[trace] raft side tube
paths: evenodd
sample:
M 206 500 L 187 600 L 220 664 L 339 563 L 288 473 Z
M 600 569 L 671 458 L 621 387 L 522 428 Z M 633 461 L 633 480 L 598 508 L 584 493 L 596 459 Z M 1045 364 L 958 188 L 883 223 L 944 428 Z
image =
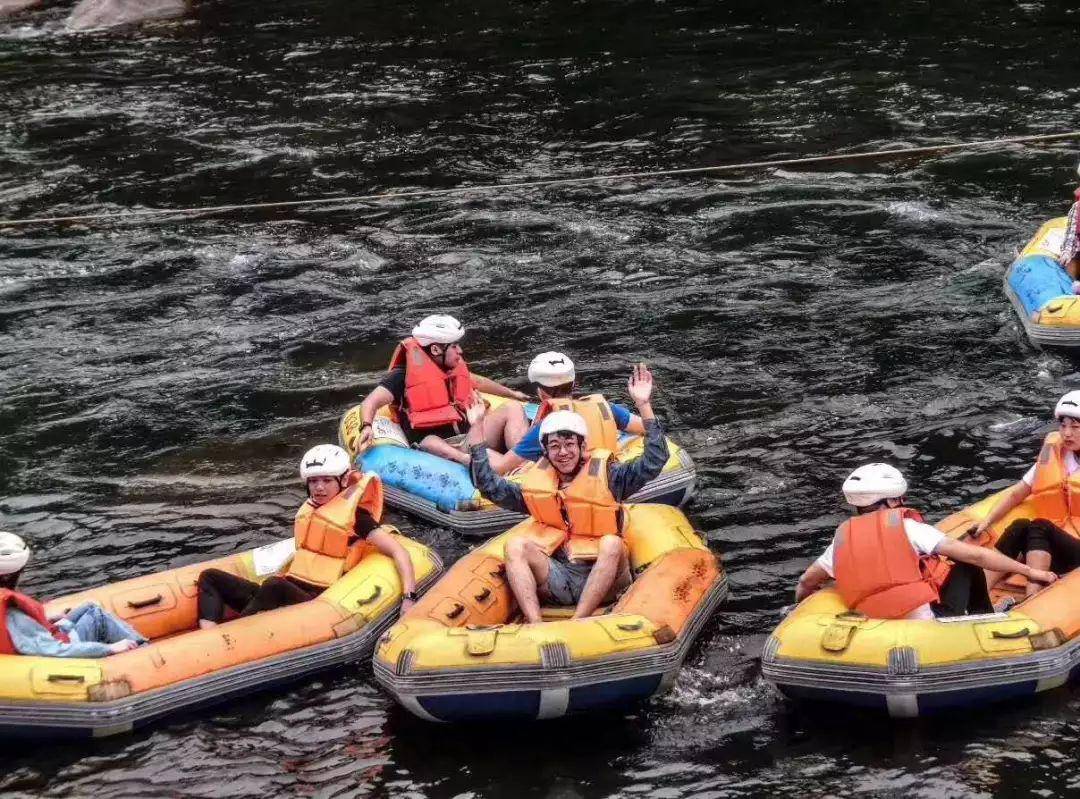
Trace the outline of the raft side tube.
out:
M 608 613 L 581 620 L 562 619 L 529 625 L 512 622 L 517 610 L 505 576 L 504 549 L 510 537 L 526 535 L 550 550 L 559 545 L 562 534 L 529 520 L 480 546 L 459 560 L 422 600 L 381 638 L 373 663 L 376 679 L 409 710 L 423 719 L 451 721 L 504 716 L 544 718 L 643 698 L 669 686 L 703 624 L 727 594 L 727 580 L 716 556 L 706 547 L 679 510 L 666 506 L 641 505 L 629 508 L 626 537 L 637 578 Z
M 0 656 L 0 735 L 107 735 L 126 731 L 169 713 L 181 711 L 307 675 L 319 669 L 370 656 L 379 634 L 393 622 L 401 599 L 401 583 L 392 559 L 380 554 L 371 554 L 322 594 L 312 601 L 230 621 L 208 630 L 194 629 L 197 612 L 196 579 L 203 568 L 221 568 L 249 579 L 264 579 L 268 574 L 257 574 L 258 566 L 267 566 L 264 548 L 138 578 L 52 600 L 46 607 L 61 611 L 91 600 L 113 611 L 153 640 L 145 647 L 100 659 L 51 658 L 14 655 Z M 428 588 L 443 570 L 438 555 L 417 542 L 398 536 L 413 561 L 419 591 Z M 282 550 L 292 539 L 270 546 Z

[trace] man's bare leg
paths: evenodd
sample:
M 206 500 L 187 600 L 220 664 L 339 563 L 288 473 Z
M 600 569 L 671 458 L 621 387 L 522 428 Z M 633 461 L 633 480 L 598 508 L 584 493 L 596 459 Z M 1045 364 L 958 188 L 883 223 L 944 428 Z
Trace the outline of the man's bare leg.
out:
M 622 588 L 629 584 L 631 579 L 627 549 L 622 539 L 614 535 L 606 535 L 599 541 L 599 553 L 586 581 L 573 618 L 585 618 L 591 616 L 615 587 Z
M 506 545 L 506 571 L 508 583 L 527 623 L 538 623 L 542 621 L 538 595 L 538 586 L 546 586 L 550 568 L 550 560 L 546 552 L 533 542 L 522 538 L 512 538 Z
M 434 435 L 427 435 L 419 444 L 420 449 L 424 451 L 465 466 L 469 465 L 471 460 L 468 454 L 461 449 L 450 444 L 446 441 Z
M 483 421 L 485 441 L 487 448 L 498 451 L 509 451 L 522 439 L 528 430 L 529 423 L 522 404 L 516 401 L 508 401 L 490 412 Z

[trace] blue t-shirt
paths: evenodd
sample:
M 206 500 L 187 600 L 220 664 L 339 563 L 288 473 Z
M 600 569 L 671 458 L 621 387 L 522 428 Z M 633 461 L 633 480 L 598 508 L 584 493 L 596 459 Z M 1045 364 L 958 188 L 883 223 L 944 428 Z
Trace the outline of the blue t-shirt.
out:
M 537 461 L 544 455 L 540 440 L 538 424 L 534 424 L 525 435 L 513 449 L 513 453 L 527 460 Z M 625 430 L 632 416 L 631 412 L 624 406 L 612 403 L 610 406 L 616 426 L 619 430 Z

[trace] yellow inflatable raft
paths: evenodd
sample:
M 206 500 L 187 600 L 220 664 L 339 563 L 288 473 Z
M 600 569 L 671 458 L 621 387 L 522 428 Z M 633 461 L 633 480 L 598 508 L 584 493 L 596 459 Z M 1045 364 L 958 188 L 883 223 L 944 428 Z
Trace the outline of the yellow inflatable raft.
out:
M 214 567 L 258 582 L 281 569 L 295 551 L 292 538 L 235 555 L 130 580 L 49 601 L 47 611 L 66 611 L 91 600 L 138 628 L 152 643 L 131 651 L 98 659 L 79 659 L 0 655 L 0 734 L 11 736 L 105 736 L 129 731 L 165 715 L 273 686 L 331 666 L 369 658 L 379 635 L 395 620 L 401 597 L 401 584 L 392 560 L 380 554 L 369 555 L 315 600 L 229 621 L 211 630 L 197 630 L 197 578 L 204 569 Z M 443 571 L 438 556 L 421 544 L 399 536 L 412 558 L 419 586 L 428 586 Z
M 1018 316 L 1029 339 L 1038 346 L 1080 347 L 1080 295 L 1076 295 L 1072 288 L 1072 280 L 1058 262 L 1066 231 L 1067 219 L 1063 217 L 1046 221 L 1006 271 L 1004 283 L 1005 292 Z
M 587 619 L 571 620 L 569 608 L 545 608 L 543 624 L 522 624 L 505 577 L 504 549 L 511 536 L 530 536 L 551 548 L 552 542 L 531 519 L 476 548 L 462 559 L 381 639 L 373 661 L 376 679 L 402 704 L 421 719 L 443 721 L 552 718 L 571 713 L 621 707 L 668 689 L 703 624 L 727 594 L 726 576 L 721 565 L 678 509 L 661 505 L 630 505 L 624 533 L 635 578 L 629 589 L 605 612 Z
M 848 610 L 833 589 L 822 590 L 803 601 L 775 630 L 765 644 L 762 659 L 762 674 L 790 698 L 836 702 L 885 710 L 895 717 L 911 717 L 948 709 L 981 706 L 994 701 L 1027 696 L 1059 686 L 1080 676 L 1080 569 L 1024 601 L 1024 579 L 1016 575 L 994 589 L 996 602 L 1009 595 L 1020 601 L 1007 612 L 922 621 L 872 619 Z M 970 530 L 988 515 L 1002 494 L 996 494 L 941 521 L 937 527 L 953 538 L 969 540 Z M 991 547 L 1014 518 L 1032 518 L 1032 509 L 1026 502 L 998 523 L 983 540 L 970 542 Z
M 429 521 L 465 534 L 488 535 L 503 531 L 522 520 L 522 515 L 500 509 L 479 495 L 465 467 L 431 454 L 410 448 L 393 411 L 388 406 L 380 410 L 373 423 L 373 444 L 361 454 L 357 452 L 356 440 L 361 424 L 360 406 L 354 406 L 345 413 L 339 425 L 339 441 L 365 472 L 374 472 L 381 477 L 386 503 Z M 692 496 L 697 471 L 688 453 L 668 438 L 669 459 L 661 474 L 632 497 L 632 501 L 682 506 Z M 622 461 L 640 457 L 644 446 L 644 437 L 623 433 L 614 459 Z M 484 394 L 492 407 L 498 407 L 506 399 Z M 526 405 L 527 414 L 533 419 L 538 409 L 537 405 Z M 520 477 L 532 464 L 526 464 L 508 478 Z

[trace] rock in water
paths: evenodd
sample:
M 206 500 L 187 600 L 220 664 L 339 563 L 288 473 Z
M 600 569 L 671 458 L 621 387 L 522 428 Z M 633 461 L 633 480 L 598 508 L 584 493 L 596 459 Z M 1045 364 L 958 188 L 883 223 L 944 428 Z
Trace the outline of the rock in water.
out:
M 32 8 L 41 4 L 43 0 L 0 0 L 0 18 L 10 15 L 28 8 Z
M 80 0 L 67 19 L 66 26 L 68 30 L 84 30 L 134 24 L 150 21 L 176 18 L 185 15 L 189 9 L 188 0 Z M 0 0 L 1 4 L 9 0 Z

